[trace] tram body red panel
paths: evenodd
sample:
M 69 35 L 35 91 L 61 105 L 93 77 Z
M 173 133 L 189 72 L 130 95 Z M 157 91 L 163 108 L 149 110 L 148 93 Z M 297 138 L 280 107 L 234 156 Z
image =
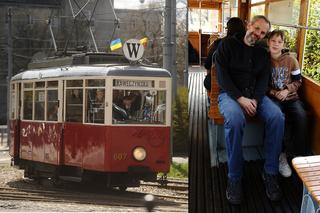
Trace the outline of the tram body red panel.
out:
M 64 165 L 77 166 L 86 169 L 98 171 L 104 171 L 106 166 L 105 157 L 108 153 L 105 149 L 108 139 L 107 137 L 108 131 L 107 127 L 103 126 L 95 125 L 86 125 L 74 123 L 66 123 L 64 126 Z
M 170 134 L 170 128 L 148 127 L 132 127 L 122 126 L 116 127 L 92 125 L 86 125 L 71 123 L 65 124 L 64 133 L 64 165 L 81 167 L 81 168 L 95 171 L 118 172 L 128 172 L 128 167 L 142 167 L 149 168 L 152 172 L 168 171 L 170 162 Z M 141 146 L 145 148 L 147 152 L 147 156 L 146 160 L 139 162 L 133 159 L 132 151 L 136 146 Z
M 9 154 L 13 157 L 18 157 L 19 155 L 19 130 L 18 132 L 19 126 L 19 120 L 10 120 L 10 135 L 9 135 L 11 143 L 9 145 Z
M 32 122 L 31 122 L 22 121 L 20 127 L 21 131 L 20 132 L 20 155 L 21 159 L 29 160 L 46 163 L 58 165 L 60 164 L 60 151 L 61 129 L 61 124 L 57 123 Z
M 170 165 L 170 127 L 150 127 L 142 126 L 144 127 L 134 126 L 111 126 L 111 142 L 110 147 L 111 153 L 109 157 L 110 158 L 105 160 L 111 162 L 111 170 L 114 172 L 127 172 L 129 167 L 135 167 L 137 168 L 142 167 L 150 169 L 150 171 L 155 172 L 168 172 Z M 145 160 L 140 162 L 134 159 L 132 154 L 133 148 L 140 146 L 146 148 L 147 156 Z

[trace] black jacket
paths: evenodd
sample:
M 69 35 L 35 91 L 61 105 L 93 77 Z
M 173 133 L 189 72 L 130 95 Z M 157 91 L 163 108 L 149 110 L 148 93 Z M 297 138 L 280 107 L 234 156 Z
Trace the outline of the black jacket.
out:
M 222 91 L 226 92 L 230 96 L 235 99 L 237 99 L 242 96 L 255 99 L 259 101 L 262 96 L 264 96 L 268 88 L 268 83 L 271 67 L 270 57 L 266 49 L 260 45 L 256 45 L 253 47 L 248 46 L 243 42 L 244 34 L 236 34 L 235 36 L 224 39 L 217 50 L 216 55 L 216 63 L 218 83 Z
M 218 38 L 218 39 L 214 41 L 213 46 L 213 47 L 209 50 L 208 55 L 205 61 L 204 65 L 205 69 L 210 70 L 213 62 L 213 59 L 212 58 L 214 53 L 217 49 L 220 42 L 221 42 L 222 38 Z

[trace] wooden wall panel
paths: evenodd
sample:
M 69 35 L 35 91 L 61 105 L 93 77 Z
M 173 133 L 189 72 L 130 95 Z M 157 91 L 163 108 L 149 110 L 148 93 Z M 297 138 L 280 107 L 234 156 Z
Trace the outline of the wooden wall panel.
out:
M 307 109 L 309 110 L 311 114 L 310 119 L 311 117 L 311 126 L 310 131 L 309 133 L 311 137 L 312 149 L 315 154 L 320 154 L 320 83 L 315 82 L 315 81 L 310 78 L 306 77 L 303 77 L 302 92 L 301 98 L 302 98 L 307 105 Z
M 188 39 L 192 45 L 195 50 L 196 50 L 197 54 L 199 54 L 199 33 L 197 32 L 189 32 L 188 35 Z

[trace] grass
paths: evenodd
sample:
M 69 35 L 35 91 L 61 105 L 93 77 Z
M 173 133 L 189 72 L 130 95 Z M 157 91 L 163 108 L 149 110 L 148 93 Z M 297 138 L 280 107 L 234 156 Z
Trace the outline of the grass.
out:
M 173 162 L 170 167 L 170 171 L 167 175 L 167 177 L 176 178 L 188 178 L 188 163 L 177 163 Z

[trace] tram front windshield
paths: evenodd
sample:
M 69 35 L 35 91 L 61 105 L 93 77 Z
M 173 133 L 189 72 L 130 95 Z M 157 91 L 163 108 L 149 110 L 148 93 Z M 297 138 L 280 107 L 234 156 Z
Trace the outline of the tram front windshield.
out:
M 165 124 L 166 104 L 166 91 L 160 90 L 129 90 L 113 89 L 113 101 L 112 120 L 113 124 Z

